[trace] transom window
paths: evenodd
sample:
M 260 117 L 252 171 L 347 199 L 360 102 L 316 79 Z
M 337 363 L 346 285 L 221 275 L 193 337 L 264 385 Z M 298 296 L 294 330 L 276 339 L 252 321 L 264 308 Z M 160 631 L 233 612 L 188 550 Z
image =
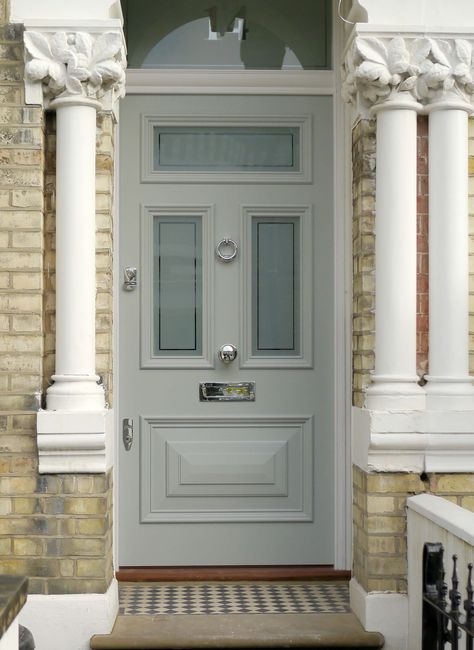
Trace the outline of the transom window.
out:
M 302 69 L 313 70 L 330 68 L 330 25 L 331 13 L 329 0 L 123 0 L 128 48 L 129 66 L 134 68 L 261 69 Z

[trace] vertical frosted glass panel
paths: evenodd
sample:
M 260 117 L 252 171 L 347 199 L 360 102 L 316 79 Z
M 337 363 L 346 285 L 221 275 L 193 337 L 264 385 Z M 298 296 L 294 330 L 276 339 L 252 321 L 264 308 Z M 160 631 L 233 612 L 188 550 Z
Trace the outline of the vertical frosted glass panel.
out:
M 163 216 L 154 216 L 154 295 L 153 324 L 154 354 L 160 356 L 196 356 L 202 354 L 202 234 L 200 217 L 180 218 L 171 218 Z
M 300 353 L 300 283 L 299 220 L 288 218 L 254 218 L 252 225 L 252 354 L 258 356 L 294 356 Z

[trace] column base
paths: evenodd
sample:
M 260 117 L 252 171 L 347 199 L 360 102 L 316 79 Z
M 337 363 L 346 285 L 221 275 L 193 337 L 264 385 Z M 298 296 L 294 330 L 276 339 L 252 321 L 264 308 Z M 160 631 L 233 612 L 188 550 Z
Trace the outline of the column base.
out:
M 37 441 L 39 457 L 39 474 L 86 473 L 104 473 L 113 465 L 113 410 L 102 409 L 95 411 L 39 411 L 37 417 Z
M 51 379 L 55 382 L 47 389 L 46 396 L 47 409 L 50 411 L 62 410 L 71 411 L 90 411 L 101 410 L 105 408 L 105 397 L 103 385 L 98 384 L 99 376 L 95 375 L 53 375 Z
M 418 378 L 415 376 L 411 377 L 374 375 L 372 379 L 372 384 L 368 387 L 366 392 L 365 407 L 371 410 L 421 410 L 425 408 L 426 399 L 424 389 L 417 384 Z
M 426 378 L 428 382 L 425 387 L 426 395 L 426 403 L 427 409 L 436 411 L 441 410 L 474 410 L 474 392 L 473 377 L 448 377 L 432 376 L 428 375 Z

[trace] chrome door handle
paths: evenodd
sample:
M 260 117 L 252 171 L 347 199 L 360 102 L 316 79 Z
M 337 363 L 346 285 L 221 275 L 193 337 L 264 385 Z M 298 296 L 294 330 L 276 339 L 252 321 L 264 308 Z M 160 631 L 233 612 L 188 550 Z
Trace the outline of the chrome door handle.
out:
M 237 356 L 237 348 L 232 344 L 224 344 L 219 348 L 218 355 L 219 358 L 223 363 L 228 364 L 235 360 Z
M 122 422 L 122 431 L 123 441 L 124 447 L 126 451 L 130 451 L 131 447 L 132 447 L 134 434 L 133 427 L 133 419 L 129 418 L 124 418 Z

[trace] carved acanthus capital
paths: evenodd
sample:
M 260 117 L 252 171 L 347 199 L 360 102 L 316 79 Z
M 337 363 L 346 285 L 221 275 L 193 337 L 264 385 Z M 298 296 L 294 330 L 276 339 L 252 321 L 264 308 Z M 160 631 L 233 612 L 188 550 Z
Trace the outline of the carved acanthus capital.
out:
M 118 31 L 110 31 L 96 35 L 80 31 L 74 32 L 61 31 L 54 33 L 47 33 L 35 31 L 26 31 L 24 36 L 27 59 L 25 69 L 25 80 L 31 85 L 42 88 L 45 101 L 65 97 L 83 97 L 100 101 L 108 93 L 114 99 L 124 94 L 126 60 L 122 34 Z
M 354 102 L 358 99 L 362 107 L 370 108 L 389 99 L 394 99 L 401 94 L 423 104 L 429 104 L 437 100 L 441 100 L 447 96 L 456 97 L 466 103 L 471 104 L 474 91 L 474 67 L 472 42 L 465 39 L 404 38 L 400 36 L 392 38 L 361 37 L 357 35 L 348 51 L 343 66 L 343 93 L 346 101 Z

